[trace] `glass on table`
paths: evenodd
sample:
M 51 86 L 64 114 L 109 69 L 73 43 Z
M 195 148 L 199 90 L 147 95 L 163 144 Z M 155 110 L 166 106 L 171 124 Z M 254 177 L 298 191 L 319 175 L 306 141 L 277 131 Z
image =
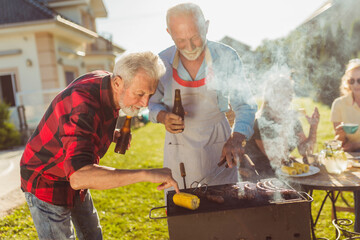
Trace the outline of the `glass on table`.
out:
M 319 156 L 319 159 L 325 167 L 327 171 L 328 172 L 334 174 L 340 174 L 347 169 L 348 163 L 346 156 L 344 152 L 340 150 L 329 153 L 328 150 L 322 150 Z
M 309 148 L 305 151 L 307 164 L 315 166 L 320 166 L 321 164 L 321 162 L 319 160 L 319 154 L 317 153 L 314 153 L 314 149 L 313 148 Z M 315 145 L 315 151 L 318 152 L 316 151 L 317 149 L 317 145 Z
M 318 154 L 308 153 L 306 153 L 306 155 L 307 161 L 309 165 L 318 166 L 319 164 L 318 158 Z
M 326 149 L 330 149 L 328 150 L 333 151 L 340 150 L 342 146 L 342 141 L 336 140 L 332 140 L 325 142 Z

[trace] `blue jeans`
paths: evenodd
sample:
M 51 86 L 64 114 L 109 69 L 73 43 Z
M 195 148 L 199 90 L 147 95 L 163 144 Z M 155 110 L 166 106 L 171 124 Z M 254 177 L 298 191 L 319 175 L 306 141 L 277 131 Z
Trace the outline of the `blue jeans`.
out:
M 78 239 L 83 240 L 102 240 L 102 232 L 97 212 L 93 204 L 90 192 L 88 191 L 85 197 L 85 201 L 81 202 L 79 195 L 75 199 L 75 203 L 74 208 L 70 208 L 51 204 L 38 199 L 36 196 L 28 192 L 25 192 L 25 197 L 28 205 L 40 240 L 56 240 L 75 239 L 74 228 L 75 227 Z

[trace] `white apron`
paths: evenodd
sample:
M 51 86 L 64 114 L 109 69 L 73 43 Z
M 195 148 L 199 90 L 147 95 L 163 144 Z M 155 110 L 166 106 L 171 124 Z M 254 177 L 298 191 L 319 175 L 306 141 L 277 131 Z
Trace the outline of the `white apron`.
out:
M 219 110 L 216 91 L 207 88 L 206 81 L 211 81 L 212 67 L 212 61 L 210 51 L 206 47 L 205 59 L 207 66 L 207 77 L 198 81 L 185 81 L 180 78 L 177 73 L 177 68 L 179 60 L 178 51 L 174 58 L 173 64 L 172 97 L 164 103 L 172 109 L 173 105 L 175 89 L 180 89 L 182 102 L 184 109 L 187 113 L 185 116 L 185 128 L 183 132 L 178 134 L 173 134 L 166 131 L 164 151 L 164 167 L 171 168 L 174 179 L 178 182 L 180 189 L 184 188 L 183 180 L 180 173 L 179 163 L 184 162 L 186 173 L 186 186 L 188 189 L 193 181 L 197 181 L 211 173 L 220 171 L 224 166 L 218 167 L 217 164 L 220 160 L 223 146 L 230 136 L 231 132 L 230 126 L 224 114 Z M 231 169 L 227 169 L 220 174 L 210 185 L 216 185 L 237 182 L 238 176 L 236 166 Z

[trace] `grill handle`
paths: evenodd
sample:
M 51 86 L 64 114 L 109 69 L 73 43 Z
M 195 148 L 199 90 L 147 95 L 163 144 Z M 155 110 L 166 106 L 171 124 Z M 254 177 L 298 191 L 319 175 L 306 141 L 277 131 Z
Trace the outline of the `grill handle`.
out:
M 312 202 L 313 200 L 313 198 L 307 193 L 302 191 L 298 191 L 298 192 L 303 198 L 309 202 Z
M 150 209 L 149 216 L 150 219 L 165 219 L 168 217 L 154 217 L 151 215 L 153 210 L 162 209 L 160 208 L 165 208 L 168 206 L 163 206 L 159 207 L 155 207 Z

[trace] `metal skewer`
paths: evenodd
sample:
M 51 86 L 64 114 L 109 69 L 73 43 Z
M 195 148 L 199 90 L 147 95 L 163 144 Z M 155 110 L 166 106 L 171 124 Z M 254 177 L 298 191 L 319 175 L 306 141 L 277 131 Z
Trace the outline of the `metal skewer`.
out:
M 245 159 L 249 165 L 252 170 L 254 171 L 257 176 L 257 181 L 260 181 L 261 178 L 259 173 L 258 172 L 255 167 L 255 165 L 246 153 L 245 155 L 244 153 L 243 158 L 244 159 Z
M 203 180 L 210 176 L 214 174 L 214 173 L 217 169 L 217 168 L 210 174 L 209 174 L 201 179 L 202 180 L 192 182 L 191 184 L 191 188 L 194 188 L 193 192 L 197 191 L 199 188 L 203 188 L 202 192 L 204 193 L 207 191 L 208 185 L 211 182 L 220 174 L 227 168 L 229 167 L 227 163 L 226 163 L 224 168 L 222 170 L 215 174 L 215 176 L 211 177 L 210 180 L 205 183 L 202 183 Z M 219 168 L 221 166 L 226 162 L 226 158 L 224 158 L 217 164 Z
M 181 162 L 180 165 L 180 172 L 183 179 L 184 189 L 186 189 L 186 183 L 185 178 L 186 176 L 185 167 L 183 162 Z

